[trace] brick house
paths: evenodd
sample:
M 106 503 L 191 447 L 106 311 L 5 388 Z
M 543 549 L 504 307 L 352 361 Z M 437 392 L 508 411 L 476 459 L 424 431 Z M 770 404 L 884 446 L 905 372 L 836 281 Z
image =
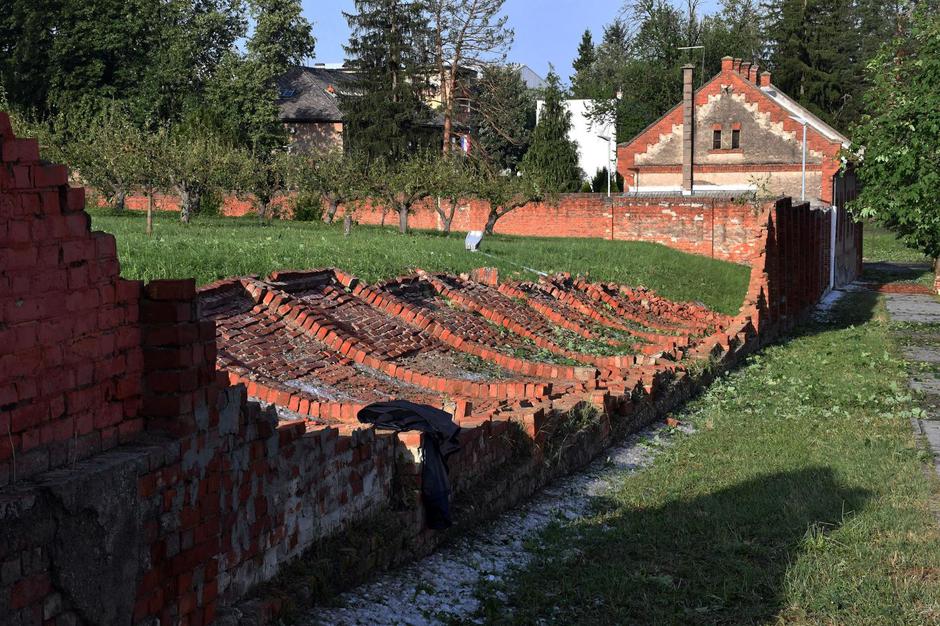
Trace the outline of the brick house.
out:
M 814 204 L 843 206 L 843 200 L 854 196 L 854 176 L 839 174 L 842 163 L 839 152 L 850 144 L 848 139 L 774 86 L 769 72 L 760 72 L 756 64 L 725 56 L 720 72 L 696 91 L 693 87 L 693 65 L 683 67 L 683 101 L 631 140 L 618 145 L 618 170 L 624 178 L 628 193 L 681 193 L 687 195 L 715 192 L 731 193 L 752 191 L 768 195 L 801 198 L 803 182 L 803 147 L 804 119 L 806 132 L 805 199 Z M 684 132 L 691 126 L 693 133 Z
M 352 71 L 341 65 L 324 65 L 293 67 L 280 78 L 277 84 L 279 95 L 277 103 L 281 122 L 287 127 L 292 144 L 309 154 L 344 148 L 344 138 L 345 124 L 339 102 L 339 95 L 356 95 L 358 78 Z M 430 137 L 440 137 L 443 129 L 443 115 L 435 109 L 431 118 L 422 127 Z M 459 147 L 467 135 L 466 124 L 458 108 L 453 130 L 453 143 Z M 435 102 L 431 96 L 426 94 L 432 109 Z M 462 105 L 465 109 L 469 106 L 465 99 Z M 435 138 L 432 143 L 440 140 Z

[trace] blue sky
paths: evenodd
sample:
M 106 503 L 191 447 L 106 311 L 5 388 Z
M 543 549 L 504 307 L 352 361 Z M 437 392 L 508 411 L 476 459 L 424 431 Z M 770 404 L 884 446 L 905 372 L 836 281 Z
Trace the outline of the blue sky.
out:
M 566 83 L 572 71 L 571 67 L 583 30 L 590 28 L 597 43 L 604 27 L 617 16 L 623 5 L 623 0 L 506 0 L 505 9 L 516 35 L 514 46 L 510 54 L 510 61 L 525 63 L 544 77 L 551 62 Z M 346 42 L 349 32 L 341 11 L 352 12 L 353 0 L 303 0 L 304 14 L 313 24 L 317 41 L 315 59 L 319 62 L 337 62 L 343 59 L 342 45 Z M 717 4 L 716 0 L 706 0 L 703 7 L 709 11 Z

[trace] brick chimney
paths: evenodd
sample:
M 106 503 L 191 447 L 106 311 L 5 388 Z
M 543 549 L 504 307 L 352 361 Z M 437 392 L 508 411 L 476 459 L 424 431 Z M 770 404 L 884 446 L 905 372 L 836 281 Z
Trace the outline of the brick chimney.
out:
M 760 87 L 769 87 L 771 84 L 771 72 L 765 71 L 760 73 Z
M 732 57 L 728 56 L 724 56 L 721 60 L 721 69 L 722 73 L 729 72 L 733 70 L 734 61 L 735 61 Z
M 693 188 L 694 127 L 694 109 L 693 64 L 687 64 L 682 67 L 683 73 L 683 132 L 682 155 L 682 195 L 691 195 Z
M 742 58 L 735 58 L 733 61 L 732 69 L 736 72 L 740 71 L 740 67 L 742 62 Z
M 749 61 L 742 61 L 739 71 L 743 78 L 746 80 L 748 79 L 749 69 L 752 63 Z
M 758 84 L 759 66 L 755 63 L 750 66 L 748 73 L 748 80 L 754 84 Z

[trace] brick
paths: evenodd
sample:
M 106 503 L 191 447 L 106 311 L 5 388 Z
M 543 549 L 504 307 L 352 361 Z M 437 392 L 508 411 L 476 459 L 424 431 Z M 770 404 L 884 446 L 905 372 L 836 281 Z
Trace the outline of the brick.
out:
M 156 280 L 152 281 L 145 286 L 145 292 L 148 298 L 155 300 L 192 300 L 195 296 L 195 279 L 187 279 L 185 280 Z

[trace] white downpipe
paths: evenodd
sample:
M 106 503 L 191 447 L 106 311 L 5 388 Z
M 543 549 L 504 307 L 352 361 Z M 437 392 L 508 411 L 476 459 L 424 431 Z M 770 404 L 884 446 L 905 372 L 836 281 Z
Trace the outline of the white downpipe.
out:
M 838 211 L 838 207 L 832 205 L 831 209 L 830 248 L 830 267 L 829 290 L 832 291 L 835 287 L 835 272 L 836 250 L 836 242 Z

